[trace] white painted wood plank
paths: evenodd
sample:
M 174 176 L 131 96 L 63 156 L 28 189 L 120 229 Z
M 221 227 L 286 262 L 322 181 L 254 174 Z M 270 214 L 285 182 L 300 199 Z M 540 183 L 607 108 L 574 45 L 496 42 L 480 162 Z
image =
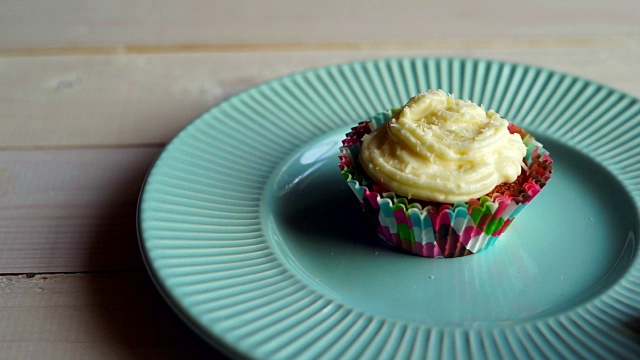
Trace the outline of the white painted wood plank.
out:
M 476 2 L 461 0 L 437 1 L 403 0 L 392 1 L 342 0 L 308 1 L 274 0 L 215 1 L 201 0 L 132 0 L 93 1 L 69 0 L 58 1 L 40 0 L 8 0 L 0 3 L 0 48 L 80 46 L 114 46 L 137 45 L 289 43 L 422 41 L 436 39 L 573 38 L 632 36 L 640 35 L 637 19 L 639 4 L 636 0 L 613 0 L 605 2 L 570 0 L 519 1 L 499 0 Z
M 81 271 L 143 269 L 136 237 L 136 210 L 138 194 L 145 175 L 161 148 L 153 148 L 46 150 L 42 151 L 0 151 L 0 273 L 76 272 Z
M 172 311 L 155 289 L 147 274 L 143 272 L 126 272 L 111 274 L 37 275 L 29 279 L 24 276 L 0 276 L 0 357 L 7 359 L 174 359 L 182 358 L 195 359 L 212 358 L 219 353 L 197 336 Z
M 26 147 L 35 146 L 157 144 L 165 143 L 190 121 L 216 103 L 239 91 L 268 79 L 317 66 L 365 58 L 403 56 L 468 56 L 497 59 L 531 64 L 580 75 L 611 86 L 640 97 L 640 42 L 630 46 L 515 48 L 475 48 L 457 47 L 438 49 L 411 50 L 271 52 L 188 53 L 176 54 L 146 54 L 93 56 L 0 57 L 0 147 Z

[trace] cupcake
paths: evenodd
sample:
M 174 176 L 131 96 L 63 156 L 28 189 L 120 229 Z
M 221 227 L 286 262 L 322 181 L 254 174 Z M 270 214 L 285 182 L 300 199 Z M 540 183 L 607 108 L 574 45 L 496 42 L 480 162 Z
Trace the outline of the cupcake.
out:
M 472 102 L 456 99 L 441 90 L 433 90 L 413 96 L 404 106 L 377 114 L 353 127 L 342 143 L 339 165 L 343 175 L 382 239 L 402 251 L 425 257 L 457 257 L 477 253 L 492 246 L 526 204 L 530 202 L 546 184 L 552 173 L 552 160 L 539 142 L 522 129 L 509 122 L 493 111 L 487 111 Z

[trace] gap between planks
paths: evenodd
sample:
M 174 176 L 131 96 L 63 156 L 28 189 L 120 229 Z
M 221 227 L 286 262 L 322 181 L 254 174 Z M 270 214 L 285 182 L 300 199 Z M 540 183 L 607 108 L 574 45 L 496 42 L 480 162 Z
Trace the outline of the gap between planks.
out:
M 96 46 L 36 48 L 14 48 L 0 49 L 0 57 L 68 56 L 123 55 L 158 54 L 221 53 L 234 52 L 298 52 L 321 51 L 391 51 L 406 50 L 410 51 L 423 50 L 495 49 L 520 48 L 570 48 L 616 46 L 628 46 L 640 44 L 640 37 L 611 37 L 609 38 L 571 38 L 549 39 L 539 38 L 485 39 L 460 39 L 438 40 L 383 42 L 285 43 L 256 44 L 206 44 L 160 45 Z
M 0 277 L 21 277 L 26 279 L 30 279 L 36 277 L 59 275 L 93 275 L 110 274 L 133 273 L 146 273 L 146 270 L 96 270 L 92 271 L 68 271 L 46 272 L 16 272 L 0 273 Z
M 168 143 L 149 143 L 147 144 L 99 144 L 91 145 L 93 144 L 63 145 L 37 145 L 21 146 L 17 145 L 11 146 L 4 146 L 0 145 L 0 151 L 45 151 L 68 150 L 87 150 L 94 149 L 92 150 L 109 149 L 147 149 L 152 148 L 163 149 Z

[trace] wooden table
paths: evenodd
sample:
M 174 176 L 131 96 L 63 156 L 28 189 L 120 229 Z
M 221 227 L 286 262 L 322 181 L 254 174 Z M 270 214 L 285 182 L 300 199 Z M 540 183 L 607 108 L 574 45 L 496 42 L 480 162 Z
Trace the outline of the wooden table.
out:
M 580 75 L 640 97 L 640 4 L 635 0 L 600 2 L 562 1 L 498 1 L 474 4 L 461 0 L 429 3 L 415 0 L 396 1 L 394 6 L 382 1 L 263 1 L 147 0 L 95 2 L 79 1 L 11 0 L 0 3 L 0 358 L 32 359 L 143 358 L 210 358 L 217 353 L 177 318 L 152 285 L 139 254 L 135 226 L 136 203 L 143 178 L 164 145 L 193 118 L 229 96 L 268 79 L 316 66 L 364 58 L 404 56 L 460 56 L 490 58 L 531 64 Z

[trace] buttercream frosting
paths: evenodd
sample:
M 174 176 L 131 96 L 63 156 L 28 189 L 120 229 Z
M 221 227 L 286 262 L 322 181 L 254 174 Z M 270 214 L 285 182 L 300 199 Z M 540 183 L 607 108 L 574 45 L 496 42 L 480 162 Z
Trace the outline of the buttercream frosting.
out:
M 522 160 L 526 153 L 526 147 L 518 134 L 511 134 L 508 130 L 508 121 L 493 111 L 489 111 L 471 102 L 457 99 L 441 90 L 433 90 L 414 96 L 386 123 L 363 138 L 360 161 L 365 171 L 376 181 L 397 194 L 416 199 L 446 203 L 469 200 L 489 193 L 496 185 L 513 182 L 520 175 Z

